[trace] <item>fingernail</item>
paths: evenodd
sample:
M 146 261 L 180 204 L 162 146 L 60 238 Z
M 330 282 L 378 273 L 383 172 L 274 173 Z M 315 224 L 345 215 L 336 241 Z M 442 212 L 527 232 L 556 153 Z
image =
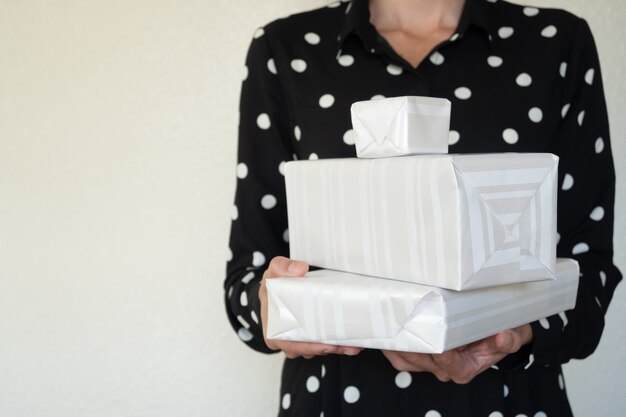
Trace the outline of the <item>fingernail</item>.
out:
M 291 273 L 298 273 L 300 270 L 300 263 L 298 262 L 291 261 L 288 266 L 288 272 Z
M 503 342 L 503 346 L 504 350 L 509 350 L 512 346 L 513 341 L 511 335 L 507 333 L 505 333 L 505 339 Z

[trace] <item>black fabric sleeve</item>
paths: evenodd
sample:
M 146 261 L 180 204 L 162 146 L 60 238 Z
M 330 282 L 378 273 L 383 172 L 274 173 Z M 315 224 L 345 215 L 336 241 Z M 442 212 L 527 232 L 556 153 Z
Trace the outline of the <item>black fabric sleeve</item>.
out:
M 288 239 L 286 203 L 282 165 L 286 161 L 292 159 L 293 152 L 289 132 L 287 111 L 275 65 L 264 30 L 258 29 L 250 46 L 246 60 L 247 76 L 242 85 L 240 105 L 240 117 L 238 151 L 237 182 L 230 239 L 229 243 L 232 257 L 227 264 L 227 276 L 224 284 L 226 309 L 231 324 L 241 339 L 254 349 L 263 352 L 272 352 L 266 345 L 263 339 L 258 291 L 261 278 L 271 259 L 279 255 L 288 256 Z
M 616 287 L 622 277 L 620 271 L 613 265 L 613 234 L 615 187 L 615 173 L 611 152 L 607 113 L 598 58 L 593 37 L 586 21 L 580 18 L 569 59 L 560 69 L 564 84 L 561 112 L 563 120 L 551 151 L 559 156 L 558 225 L 559 240 L 557 248 L 557 256 L 575 258 L 580 264 L 580 280 L 575 309 L 532 323 L 533 344 L 502 363 L 511 367 L 549 366 L 565 363 L 574 358 L 580 359 L 589 356 L 598 345 L 604 326 L 604 317 Z

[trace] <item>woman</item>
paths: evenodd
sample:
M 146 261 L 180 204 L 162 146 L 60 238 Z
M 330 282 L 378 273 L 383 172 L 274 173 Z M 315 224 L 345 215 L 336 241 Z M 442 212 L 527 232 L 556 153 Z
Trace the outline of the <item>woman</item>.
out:
M 228 316 L 243 341 L 260 352 L 284 351 L 287 357 L 282 378 L 280 415 L 307 416 L 571 416 L 560 365 L 572 358 L 582 358 L 594 352 L 602 332 L 604 315 L 621 275 L 612 262 L 614 175 L 602 82 L 594 42 L 586 22 L 564 11 L 517 6 L 500 0 L 353 0 L 276 21 L 257 31 L 247 58 L 248 75 L 242 86 L 238 179 L 230 244 L 233 256 L 227 267 L 226 298 Z M 266 305 L 264 280 L 279 276 L 302 276 L 309 266 L 288 258 L 288 235 L 282 164 L 288 160 L 355 156 L 348 106 L 354 101 L 404 95 L 423 95 L 449 98 L 452 102 L 450 152 L 552 152 L 560 156 L 559 179 L 558 256 L 577 258 L 582 272 L 576 309 L 504 332 L 471 345 L 438 355 L 385 352 L 330 345 L 265 340 L 263 329 Z

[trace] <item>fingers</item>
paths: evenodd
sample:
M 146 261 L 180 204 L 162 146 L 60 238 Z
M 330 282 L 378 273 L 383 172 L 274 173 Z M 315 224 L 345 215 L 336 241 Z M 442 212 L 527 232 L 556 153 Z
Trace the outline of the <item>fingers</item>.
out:
M 263 276 L 263 278 L 282 277 L 303 277 L 308 271 L 309 267 L 307 263 L 300 261 L 293 260 L 280 256 L 273 258 Z
M 280 341 L 276 341 L 281 350 L 284 352 L 287 358 L 292 359 L 299 357 L 303 357 L 306 359 L 310 359 L 315 356 L 334 354 L 353 356 L 359 354 L 362 350 L 361 348 L 341 346 L 306 342 Z
M 468 383 L 483 370 L 481 365 L 470 355 L 464 355 L 458 351 L 453 350 L 437 355 L 433 355 L 433 359 L 436 364 L 449 375 L 450 379 L 456 383 L 460 384 L 464 384 Z
M 389 351 L 383 350 L 383 353 L 387 358 L 395 369 L 399 371 L 416 372 L 431 372 L 439 381 L 446 382 L 450 380 L 450 376 L 440 367 L 433 360 L 432 355 L 428 354 L 405 352 Z

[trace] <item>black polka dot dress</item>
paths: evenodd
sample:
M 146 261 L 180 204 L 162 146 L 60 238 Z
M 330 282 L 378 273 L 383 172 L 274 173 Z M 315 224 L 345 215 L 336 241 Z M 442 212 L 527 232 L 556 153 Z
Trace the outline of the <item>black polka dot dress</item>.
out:
M 401 58 L 369 23 L 368 1 L 354 0 L 280 19 L 256 31 L 249 50 L 241 95 L 237 180 L 225 290 L 228 317 L 242 341 L 260 352 L 270 352 L 262 339 L 258 292 L 261 275 L 274 255 L 289 256 L 287 220 L 283 167 L 288 160 L 355 157 L 354 134 L 351 128 L 350 106 L 354 101 L 408 95 L 447 97 L 452 103 L 450 153 L 501 152 L 553 152 L 560 157 L 558 207 L 558 256 L 578 259 L 582 273 L 576 309 L 532 323 L 534 341 L 465 385 L 440 382 L 428 373 L 397 372 L 378 350 L 365 350 L 356 357 L 330 356 L 285 361 L 279 403 L 279 416 L 318 417 L 349 416 L 474 417 L 550 417 L 571 415 L 560 365 L 571 359 L 586 357 L 594 351 L 602 332 L 604 315 L 621 275 L 612 262 L 615 179 L 601 75 L 593 38 L 586 22 L 564 11 L 520 6 L 497 0 L 466 0 L 458 29 L 447 41 L 440 43 L 416 69 Z

